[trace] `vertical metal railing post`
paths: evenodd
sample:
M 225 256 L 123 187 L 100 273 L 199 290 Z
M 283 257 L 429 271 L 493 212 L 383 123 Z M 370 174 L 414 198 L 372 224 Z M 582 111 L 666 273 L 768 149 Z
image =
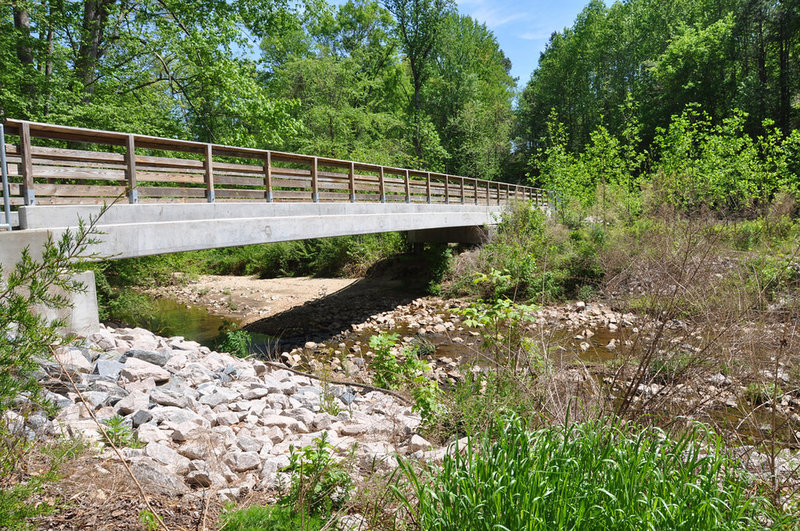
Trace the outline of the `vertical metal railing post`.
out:
M 205 144 L 204 149 L 204 177 L 206 188 L 206 197 L 208 203 L 215 203 L 215 192 L 213 166 L 213 149 L 211 144 Z
M 134 134 L 129 134 L 126 138 L 125 169 L 128 192 L 129 204 L 138 204 L 138 196 L 136 170 L 135 139 Z
M 2 175 L 2 186 L 5 221 L 5 225 L 8 230 L 12 230 L 10 203 L 10 189 L 8 181 L 8 177 L 5 142 L 4 125 L 0 123 L 0 172 Z

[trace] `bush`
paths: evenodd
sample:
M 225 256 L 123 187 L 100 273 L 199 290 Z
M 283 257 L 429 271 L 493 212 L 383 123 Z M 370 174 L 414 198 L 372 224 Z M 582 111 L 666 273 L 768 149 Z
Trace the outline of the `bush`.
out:
M 598 255 L 607 244 L 607 229 L 605 224 L 576 221 L 572 229 L 546 217 L 545 213 L 527 203 L 519 203 L 504 213 L 494 240 L 484 246 L 475 262 L 453 269 L 451 290 L 453 294 L 475 294 L 482 298 L 496 298 L 504 296 L 514 300 L 538 299 L 543 301 L 555 301 L 576 296 L 582 290 L 594 290 L 604 278 L 604 271 L 599 262 Z M 468 279 L 473 278 L 476 273 L 488 274 L 493 270 L 503 271 L 510 279 L 502 285 L 483 284 L 475 286 L 469 284 Z
M 35 372 L 38 367 L 37 358 L 47 358 L 52 347 L 71 341 L 70 337 L 65 338 L 58 332 L 65 323 L 61 320 L 49 321 L 34 309 L 40 307 L 63 309 L 69 306 L 68 293 L 83 291 L 85 287 L 70 276 L 78 271 L 78 261 L 93 256 L 87 251 L 95 242 L 95 225 L 93 220 L 87 225 L 81 222 L 76 232 L 66 231 L 57 242 L 48 236 L 39 260 L 35 259 L 28 249 L 23 250 L 20 260 L 9 273 L 4 283 L 0 280 L 0 436 L 0 470 L 7 474 L 14 470 L 26 444 L 20 417 L 10 414 L 22 395 L 30 406 L 44 406 Z M 0 266 L 0 279 L 4 277 L 4 272 Z
M 471 440 L 465 452 L 446 457 L 440 469 L 432 469 L 430 483 L 424 482 L 406 461 L 400 463 L 415 498 L 396 490 L 413 519 L 425 530 L 562 529 L 724 529 L 760 528 L 774 513 L 763 498 L 748 497 L 748 482 L 738 474 L 736 465 L 723 456 L 721 441 L 712 433 L 699 426 L 674 441 L 659 429 L 643 429 L 628 423 L 605 424 L 597 421 L 529 432 L 521 421 L 513 418 L 498 425 L 483 438 Z
M 216 350 L 230 354 L 239 357 L 245 357 L 249 356 L 252 343 L 252 336 L 246 330 L 232 330 L 223 333 L 217 343 Z

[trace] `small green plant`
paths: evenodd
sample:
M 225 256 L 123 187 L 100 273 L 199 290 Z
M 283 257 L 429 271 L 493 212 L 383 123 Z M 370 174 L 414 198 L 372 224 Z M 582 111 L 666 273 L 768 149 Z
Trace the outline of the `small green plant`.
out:
M 756 406 L 769 403 L 775 400 L 780 400 L 783 395 L 783 390 L 773 382 L 764 382 L 760 383 L 754 382 L 748 385 L 745 391 L 745 396 L 752 404 Z
M 392 349 L 399 339 L 399 334 L 390 334 L 382 333 L 376 336 L 372 336 L 369 341 L 369 346 L 373 350 L 374 354 L 371 367 L 373 371 L 373 380 L 377 386 L 389 389 L 395 388 L 401 380 L 401 367 Z
M 126 420 L 120 414 L 105 420 L 106 427 L 105 432 L 113 445 L 117 447 L 126 447 L 139 448 L 143 446 L 134 436 L 130 427 L 126 424 Z
M 157 531 L 159 527 L 159 521 L 157 516 L 152 512 L 148 510 L 142 510 L 139 514 L 139 519 L 148 531 Z
M 317 375 L 320 379 L 322 385 L 321 402 L 321 410 L 335 417 L 342 411 L 339 401 L 332 391 L 330 383 L 331 377 L 331 369 L 327 366 L 324 367 L 317 371 Z
M 518 304 L 507 298 L 498 296 L 504 291 L 503 286 L 510 282 L 510 277 L 505 273 L 492 269 L 489 274 L 477 273 L 474 282 L 477 284 L 490 283 L 492 296 L 488 301 L 480 301 L 472 303 L 467 307 L 455 312 L 464 317 L 464 324 L 469 327 L 480 328 L 483 341 L 483 346 L 490 351 L 494 359 L 495 367 L 499 369 L 505 366 L 504 360 L 508 360 L 511 370 L 516 371 L 521 360 L 521 354 L 528 351 L 522 324 L 534 322 L 533 312 L 535 308 L 530 305 Z
M 402 354 L 403 358 L 401 362 L 392 351 L 399 338 L 399 334 L 382 334 L 370 337 L 369 345 L 374 351 L 374 358 L 371 366 L 374 372 L 373 378 L 377 386 L 389 389 L 394 389 L 406 384 L 410 389 L 415 402 L 414 410 L 419 412 L 424 422 L 431 422 L 441 410 L 440 400 L 441 394 L 438 383 L 428 378 L 426 374 L 430 369 L 427 363 L 419 359 L 417 346 L 403 349 Z
M 217 343 L 217 350 L 228 353 L 234 356 L 241 357 L 248 357 L 252 344 L 252 337 L 246 330 L 230 330 L 223 333 L 220 340 Z
M 343 464 L 334 460 L 333 453 L 334 448 L 327 440 L 328 432 L 323 432 L 321 436 L 313 440 L 313 444 L 299 450 L 290 447 L 290 464 L 284 469 L 291 472 L 291 484 L 288 493 L 281 503 L 294 508 L 298 512 L 311 515 L 326 515 L 342 507 L 349 497 L 352 481 Z

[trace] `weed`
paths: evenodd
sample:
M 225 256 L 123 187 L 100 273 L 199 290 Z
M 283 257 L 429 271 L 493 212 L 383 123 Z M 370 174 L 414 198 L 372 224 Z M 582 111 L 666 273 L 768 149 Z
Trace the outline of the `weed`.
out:
M 319 531 L 323 529 L 325 524 L 321 517 L 305 515 L 296 512 L 292 508 L 279 505 L 273 506 L 255 506 L 238 510 L 227 510 L 221 515 L 222 531 L 255 531 L 259 530 L 282 531 Z
M 221 352 L 225 352 L 238 357 L 245 357 L 249 356 L 252 343 L 252 337 L 246 330 L 231 330 L 223 333 L 217 343 L 217 350 Z
M 107 426 L 105 431 L 112 444 L 118 448 L 123 447 L 140 448 L 144 445 L 136 439 L 133 434 L 130 427 L 126 422 L 125 418 L 119 415 L 116 415 L 104 421 Z
M 292 472 L 291 485 L 283 503 L 295 508 L 296 511 L 312 515 L 327 514 L 342 507 L 349 496 L 351 485 L 351 480 L 345 469 L 343 464 L 335 461 L 332 453 L 334 448 L 327 440 L 327 432 L 322 432 L 321 437 L 315 438 L 313 444 L 299 450 L 291 447 L 290 464 L 285 470 Z
M 142 523 L 148 531 L 155 531 L 159 528 L 159 524 L 158 517 L 152 512 L 148 510 L 142 510 L 139 514 L 139 518 Z

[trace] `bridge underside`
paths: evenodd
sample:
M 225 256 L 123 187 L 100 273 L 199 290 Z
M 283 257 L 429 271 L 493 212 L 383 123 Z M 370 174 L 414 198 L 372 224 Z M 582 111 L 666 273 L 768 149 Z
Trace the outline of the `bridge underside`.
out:
M 192 204 L 125 204 L 111 206 L 98 220 L 101 242 L 91 250 L 111 259 L 136 257 L 195 250 L 338 236 L 401 231 L 411 231 L 412 241 L 447 241 L 472 243 L 481 238 L 475 228 L 496 224 L 502 207 L 464 204 L 449 205 L 393 203 L 386 204 L 330 203 L 198 203 Z M 23 248 L 28 247 L 35 254 L 50 233 L 57 237 L 67 228 L 77 226 L 79 218 L 86 222 L 100 214 L 101 206 L 35 206 L 19 208 L 20 231 L 0 232 L 0 264 L 7 268 L 17 261 Z

